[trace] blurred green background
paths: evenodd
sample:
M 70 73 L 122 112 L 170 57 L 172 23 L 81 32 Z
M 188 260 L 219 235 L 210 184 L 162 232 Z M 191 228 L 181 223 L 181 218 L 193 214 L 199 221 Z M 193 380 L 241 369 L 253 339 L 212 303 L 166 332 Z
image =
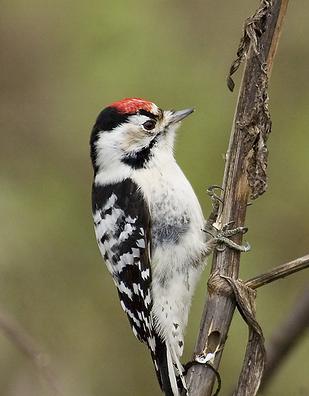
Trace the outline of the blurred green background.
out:
M 179 1 L 71 1 L 3 0 L 1 4 L 0 25 L 1 68 L 0 111 L 1 134 L 0 155 L 0 209 L 1 223 L 0 310 L 15 317 L 48 354 L 66 396 L 160 395 L 148 351 L 133 336 L 120 306 L 113 284 L 101 259 L 95 240 L 90 209 L 90 194 L 92 178 L 88 143 L 90 130 L 98 112 L 112 101 L 129 96 L 138 96 L 152 100 L 163 108 L 197 107 L 196 113 L 185 122 L 179 133 L 176 148 L 177 159 L 195 188 L 206 215 L 211 207 L 205 192 L 207 185 L 221 183 L 226 149 L 237 95 L 239 75 L 235 94 L 226 89 L 225 77 L 236 52 L 244 18 L 254 11 L 259 1 L 250 0 L 224 1 L 207 0 Z M 273 132 L 270 138 L 269 191 L 249 208 L 247 222 L 252 251 L 242 257 L 241 277 L 245 279 L 286 261 L 308 253 L 309 227 L 309 140 L 308 136 L 309 114 L 309 44 L 309 1 L 291 1 L 273 72 L 270 91 Z M 5 396 L 47 396 L 55 394 L 39 378 L 31 362 L 0 332 L 0 395 Z M 308 281 L 308 270 L 259 289 L 257 304 L 258 317 L 267 340 L 284 319 Z M 265 393 L 271 396 L 309 395 L 308 365 L 309 340 L 307 336 L 293 351 Z M 223 359 L 221 373 L 223 380 L 223 395 L 227 395 L 236 380 L 242 359 L 247 332 L 244 324 L 236 313 Z M 194 299 L 186 341 L 185 361 L 190 357 L 198 330 L 209 269 L 206 269 Z

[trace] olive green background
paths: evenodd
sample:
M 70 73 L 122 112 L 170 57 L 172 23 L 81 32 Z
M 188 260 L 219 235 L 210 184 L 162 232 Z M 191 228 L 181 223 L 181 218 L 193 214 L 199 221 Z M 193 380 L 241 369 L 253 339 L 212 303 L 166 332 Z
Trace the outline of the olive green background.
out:
M 147 349 L 134 338 L 119 304 L 114 286 L 100 256 L 94 235 L 90 207 L 92 171 L 89 159 L 89 132 L 98 112 L 112 101 L 130 96 L 142 97 L 153 101 L 163 108 L 181 109 L 195 105 L 196 113 L 184 121 L 177 140 L 176 157 L 195 189 L 207 216 L 211 205 L 205 193 L 206 185 L 221 183 L 224 165 L 223 156 L 227 147 L 239 81 L 233 95 L 227 90 L 225 79 L 229 66 L 235 55 L 244 18 L 257 8 L 258 1 L 246 0 L 140 1 L 72 1 L 5 0 L 1 3 L 0 24 L 1 67 L 0 112 L 1 133 L 0 156 L 0 231 L 0 310 L 16 318 L 48 355 L 66 396 L 135 396 L 160 394 Z M 309 199 L 309 85 L 308 81 L 309 59 L 309 4 L 307 0 L 291 1 L 272 76 L 270 91 L 273 131 L 269 141 L 269 190 L 248 209 L 247 224 L 250 230 L 246 237 L 254 248 L 242 257 L 241 277 L 245 279 L 291 259 L 308 253 L 309 225 L 308 203 Z M 0 332 L 0 395 L 5 396 L 46 396 L 55 395 L 39 377 L 31 362 Z M 259 289 L 257 303 L 258 318 L 268 340 L 278 328 L 308 282 L 308 270 Z M 309 337 L 298 344 L 280 370 L 265 395 L 272 396 L 309 395 Z M 220 370 L 223 381 L 223 396 L 229 394 L 240 368 L 247 335 L 246 327 L 236 313 Z M 196 291 L 189 322 L 184 360 L 190 357 L 197 333 L 204 299 L 208 272 L 207 268 Z

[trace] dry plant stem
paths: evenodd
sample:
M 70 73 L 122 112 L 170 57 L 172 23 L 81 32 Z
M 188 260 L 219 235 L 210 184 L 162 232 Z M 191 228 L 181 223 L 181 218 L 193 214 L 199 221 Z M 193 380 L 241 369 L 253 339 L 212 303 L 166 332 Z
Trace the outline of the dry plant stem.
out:
M 261 385 L 261 391 L 265 388 L 273 377 L 281 363 L 282 363 L 293 347 L 298 343 L 309 327 L 309 288 L 306 288 L 303 293 L 298 299 L 295 305 L 282 324 L 278 328 L 276 332 L 272 337 L 267 348 L 267 362 Z
M 224 201 L 217 223 L 221 226 L 234 220 L 235 227 L 244 226 L 248 199 L 250 195 L 254 199 L 266 190 L 266 170 L 267 151 L 265 142 L 270 131 L 270 122 L 267 107 L 267 81 L 266 70 L 270 70 L 274 57 L 274 50 L 277 46 L 282 19 L 287 1 L 273 0 L 274 2 L 262 1 L 260 6 L 268 9 L 263 20 L 257 21 L 264 26 L 264 31 L 259 38 L 255 35 L 256 43 L 250 45 L 239 95 L 232 129 L 225 167 L 223 187 L 224 191 Z M 202 353 L 217 352 L 212 366 L 218 369 L 229 328 L 235 308 L 235 302 L 234 298 L 221 291 L 220 288 L 210 288 L 208 297 L 202 317 L 198 339 L 195 349 L 194 356 Z M 190 395 L 199 396 L 211 396 L 215 378 L 213 372 L 207 366 L 195 365 L 188 371 L 187 380 Z M 223 252 L 215 252 L 213 260 L 211 274 L 237 279 L 239 270 L 240 253 L 227 247 Z M 255 379 L 252 390 L 247 391 L 244 381 L 249 357 L 249 349 L 247 349 L 244 365 L 237 388 L 236 395 L 255 395 L 260 379 Z M 241 236 L 235 236 L 234 241 L 241 244 Z M 261 373 L 263 367 L 259 367 L 259 378 Z
M 41 350 L 33 339 L 17 321 L 1 311 L 0 314 L 0 331 L 33 363 L 40 376 L 41 376 L 49 387 L 53 394 L 59 396 L 63 396 L 64 394 L 59 388 L 58 384 L 52 371 L 48 363 L 48 356 L 44 353 Z
M 279 327 L 280 329 L 267 349 L 267 358 L 266 371 L 262 379 L 261 387 L 263 387 L 264 379 L 265 377 L 267 383 L 288 352 L 297 342 L 305 330 L 309 325 L 309 288 L 300 299 L 296 308 L 292 312 L 285 323 Z M 252 292 L 256 289 L 265 285 L 309 267 L 309 255 L 307 255 L 276 267 L 268 272 L 255 277 L 245 282 L 241 282 L 241 285 Z
M 304 256 L 289 262 L 276 267 L 270 271 L 262 274 L 250 279 L 245 282 L 246 286 L 252 289 L 256 289 L 267 284 L 290 275 L 294 273 L 309 267 L 309 255 Z

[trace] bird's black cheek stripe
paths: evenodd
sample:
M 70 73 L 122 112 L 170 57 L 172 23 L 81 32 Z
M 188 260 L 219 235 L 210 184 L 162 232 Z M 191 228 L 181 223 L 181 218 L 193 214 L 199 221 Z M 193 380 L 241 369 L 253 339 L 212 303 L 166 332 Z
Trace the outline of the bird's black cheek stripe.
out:
M 148 148 L 147 149 L 140 151 L 136 153 L 124 156 L 121 161 L 127 165 L 135 169 L 140 169 L 144 167 L 145 165 L 149 160 L 151 156 L 151 152 Z
M 153 147 L 157 142 L 159 134 L 155 136 L 147 147 L 145 147 L 139 151 L 124 156 L 121 160 L 124 163 L 130 166 L 135 169 L 139 169 L 143 168 L 148 161 L 149 161 L 153 154 L 151 150 L 152 150 Z

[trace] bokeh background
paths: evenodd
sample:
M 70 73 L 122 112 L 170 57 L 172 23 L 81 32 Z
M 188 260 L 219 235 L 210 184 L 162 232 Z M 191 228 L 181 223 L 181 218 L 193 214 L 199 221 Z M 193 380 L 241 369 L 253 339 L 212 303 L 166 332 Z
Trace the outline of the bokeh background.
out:
M 176 157 L 195 188 L 206 215 L 211 205 L 205 193 L 206 186 L 221 182 L 226 151 L 237 93 L 232 94 L 226 89 L 225 77 L 237 48 L 244 18 L 257 8 L 258 1 L 238 0 L 233 1 L 211 0 L 176 1 L 151 0 L 115 1 L 5 0 L 1 2 L 0 25 L 1 68 L 0 77 L 0 121 L 1 125 L 0 168 L 1 191 L 0 198 L 0 311 L 15 317 L 48 355 L 66 396 L 124 396 L 159 395 L 159 390 L 147 350 L 134 338 L 118 302 L 116 292 L 98 251 L 94 235 L 90 207 L 92 171 L 89 159 L 89 133 L 97 113 L 110 102 L 128 96 L 138 96 L 153 100 L 163 108 L 197 107 L 196 113 L 185 121 L 177 140 Z M 252 251 L 242 257 L 241 277 L 245 279 L 281 263 L 308 253 L 309 227 L 309 139 L 308 135 L 309 115 L 309 47 L 308 0 L 291 1 L 273 72 L 270 91 L 273 132 L 269 141 L 269 191 L 249 208 L 247 222 Z M 0 395 L 5 396 L 48 396 L 56 394 L 39 377 L 31 362 L 0 332 Z M 278 328 L 308 282 L 308 272 L 304 271 L 259 290 L 257 304 L 258 316 L 267 340 Z M 309 395 L 309 337 L 299 343 L 282 367 L 265 394 L 271 396 Z M 223 395 L 227 395 L 235 382 L 241 364 L 247 332 L 244 324 L 236 313 L 222 362 Z M 194 299 L 186 341 L 185 361 L 190 357 L 198 330 L 209 269 L 206 269 Z

